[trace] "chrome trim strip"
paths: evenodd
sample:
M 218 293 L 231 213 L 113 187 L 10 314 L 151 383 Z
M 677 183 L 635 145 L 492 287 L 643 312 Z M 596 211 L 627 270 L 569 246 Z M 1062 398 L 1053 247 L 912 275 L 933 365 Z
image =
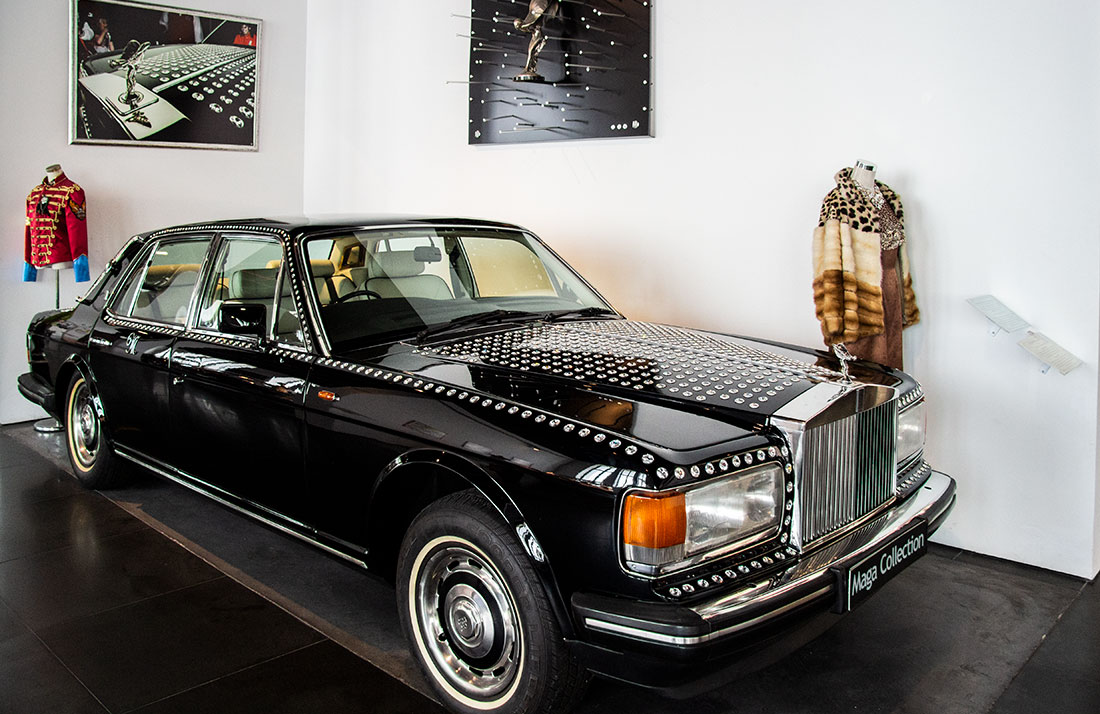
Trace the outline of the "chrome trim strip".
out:
M 302 285 L 302 300 L 306 312 L 300 312 L 300 320 L 304 326 L 308 320 L 303 319 L 308 314 L 309 320 L 315 326 L 316 346 L 322 358 L 332 358 L 332 348 L 321 318 L 316 286 L 312 284 L 314 280 L 311 265 L 305 244 L 311 237 L 323 238 L 328 232 L 324 232 L 316 236 L 303 235 L 294 240 L 292 245 L 288 246 L 288 261 L 300 261 L 304 275 L 302 281 L 307 284 Z
M 942 473 L 933 472 L 926 484 L 903 505 L 860 530 L 850 534 L 824 551 L 808 556 L 775 579 L 764 583 L 769 590 L 761 592 L 761 582 L 690 608 L 707 622 L 731 618 L 748 607 L 760 607 L 790 596 L 792 592 L 824 582 L 812 592 L 754 617 L 705 634 L 692 636 L 675 636 L 644 628 L 644 622 L 634 628 L 594 617 L 586 617 L 584 623 L 589 628 L 665 645 L 694 646 L 733 634 L 746 628 L 777 617 L 803 604 L 832 593 L 835 588 L 830 569 L 839 563 L 857 560 L 902 530 L 918 517 L 934 522 L 951 508 L 954 500 L 945 498 L 951 490 L 952 480 Z
M 117 266 L 118 259 L 129 251 L 132 243 L 139 243 L 139 248 L 124 271 L 119 273 L 118 278 L 115 282 L 103 295 L 103 303 L 105 307 L 112 304 L 118 287 L 131 268 L 132 263 L 140 256 L 144 246 L 141 235 L 133 235 L 107 264 L 92 288 L 96 288 L 100 281 L 106 280 L 108 276 Z M 86 297 L 95 293 L 95 289 L 89 289 L 79 301 L 83 302 Z
M 801 423 L 807 429 L 817 426 L 817 422 L 833 421 L 872 409 L 894 399 L 897 391 L 890 387 L 857 383 L 849 385 L 833 383 L 818 383 L 783 406 L 772 416 L 772 420 Z
M 255 351 L 259 351 L 262 345 L 261 339 L 254 336 L 240 335 L 234 335 L 204 328 L 195 327 L 186 330 L 179 336 L 182 338 L 202 342 L 231 346 L 242 350 L 246 349 Z
M 88 296 L 94 295 L 98 293 L 111 274 L 115 266 L 115 262 L 118 256 L 124 255 L 129 248 L 130 244 L 137 240 L 137 236 L 133 236 L 122 247 L 106 264 L 98 276 L 83 294 L 77 297 L 76 302 L 83 304 L 91 305 L 92 303 L 86 300 Z
M 123 317 L 119 316 L 106 307 L 103 312 L 103 321 L 108 325 L 152 333 L 173 336 L 184 333 L 184 326 L 174 323 L 166 323 L 156 322 L 143 318 Z
M 270 234 L 286 238 L 289 234 L 285 231 L 271 226 L 248 224 L 229 223 L 210 223 L 176 226 L 161 229 L 145 235 L 146 240 L 158 239 L 164 236 L 179 233 L 208 232 L 212 231 L 217 232 L 239 230 L 247 232 L 256 232 Z
M 275 521 L 237 505 L 216 494 L 220 493 L 230 497 L 232 496 L 221 489 L 166 465 L 162 465 L 158 462 L 135 451 L 116 445 L 115 452 L 121 457 L 150 470 L 162 477 L 209 498 L 237 512 L 261 522 L 279 531 L 315 546 L 333 555 L 366 569 L 366 565 L 362 560 L 341 552 Z M 279 514 L 278 517 L 305 528 L 309 526 Z M 268 509 L 262 509 L 276 515 Z M 171 471 L 179 472 L 178 476 Z M 257 504 L 256 508 L 264 508 Z
M 194 328 L 199 315 L 199 304 L 203 298 L 207 284 L 210 280 L 215 268 L 214 264 L 218 256 L 211 254 L 216 245 L 219 251 L 222 240 L 220 235 L 212 233 L 211 237 L 202 261 L 196 283 L 189 301 L 187 315 L 185 319 L 185 327 L 189 330 Z
M 585 618 L 585 625 L 594 630 L 614 633 L 637 639 L 679 646 L 690 646 L 702 644 L 729 635 L 785 613 L 822 596 L 832 589 L 830 584 L 814 592 L 774 610 L 721 630 L 698 636 L 680 636 L 668 635 L 591 618 Z

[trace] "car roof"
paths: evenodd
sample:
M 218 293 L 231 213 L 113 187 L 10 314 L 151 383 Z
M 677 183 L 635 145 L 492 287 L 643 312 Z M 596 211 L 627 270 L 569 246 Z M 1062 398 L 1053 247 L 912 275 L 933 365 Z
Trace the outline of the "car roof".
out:
M 469 218 L 402 214 L 314 214 L 316 215 L 260 217 L 206 221 L 163 228 L 143 234 L 148 236 L 176 231 L 195 230 L 243 229 L 252 228 L 270 231 L 274 230 L 290 234 L 310 233 L 314 231 L 367 229 L 381 227 L 410 226 L 471 226 L 524 230 L 517 225 L 495 221 Z

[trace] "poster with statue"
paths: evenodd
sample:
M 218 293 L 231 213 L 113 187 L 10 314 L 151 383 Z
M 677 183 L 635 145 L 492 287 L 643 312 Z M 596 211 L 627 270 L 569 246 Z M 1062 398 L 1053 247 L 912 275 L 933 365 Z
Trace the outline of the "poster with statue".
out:
M 262 21 L 255 19 L 120 0 L 71 0 L 70 142 L 75 143 L 102 143 L 244 150 L 256 150 L 258 102 L 257 80 Z

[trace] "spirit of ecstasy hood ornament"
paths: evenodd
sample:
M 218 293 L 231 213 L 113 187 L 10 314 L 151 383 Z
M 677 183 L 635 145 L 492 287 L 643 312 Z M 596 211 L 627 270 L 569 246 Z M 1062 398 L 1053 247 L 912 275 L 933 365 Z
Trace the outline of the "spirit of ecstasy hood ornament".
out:
M 843 343 L 837 343 L 831 346 L 835 356 L 839 359 L 842 377 L 842 381 L 846 384 L 851 384 L 852 381 L 849 370 L 849 363 L 856 359 L 849 351 Z

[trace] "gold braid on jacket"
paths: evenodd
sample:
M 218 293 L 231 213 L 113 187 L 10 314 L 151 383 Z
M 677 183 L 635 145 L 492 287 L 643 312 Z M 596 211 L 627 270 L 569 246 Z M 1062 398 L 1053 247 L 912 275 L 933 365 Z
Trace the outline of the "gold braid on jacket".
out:
M 851 178 L 851 168 L 845 168 L 835 175 L 837 185 L 824 199 L 813 240 L 814 279 L 813 284 L 815 306 L 826 344 L 847 343 L 866 337 L 883 333 L 885 329 L 882 290 L 881 232 L 877 214 Z M 912 283 L 905 243 L 899 249 L 903 303 L 903 328 L 916 324 L 920 318 Z M 883 183 L 875 182 L 900 222 L 904 224 L 903 207 L 896 193 Z

